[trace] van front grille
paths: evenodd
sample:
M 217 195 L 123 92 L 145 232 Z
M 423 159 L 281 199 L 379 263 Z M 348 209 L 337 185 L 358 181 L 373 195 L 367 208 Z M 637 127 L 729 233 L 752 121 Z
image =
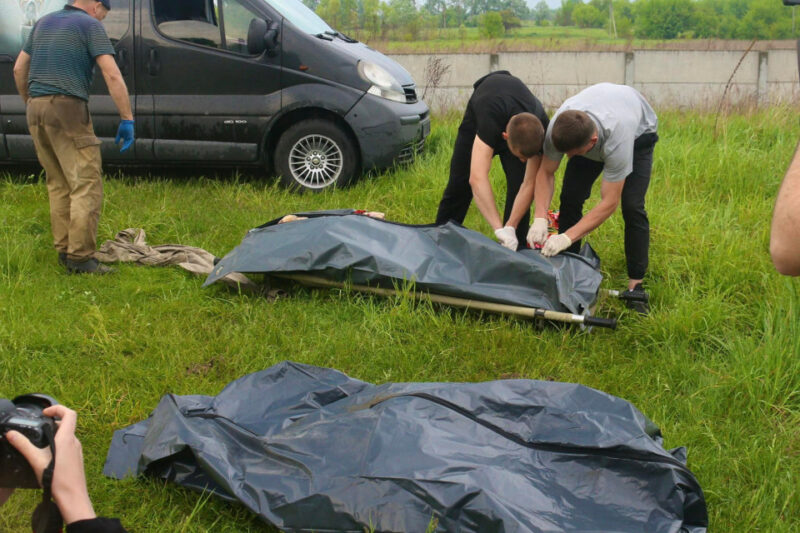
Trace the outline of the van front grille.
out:
M 408 164 L 413 163 L 417 156 L 422 154 L 424 150 L 426 138 L 422 138 L 410 143 L 401 150 L 397 158 L 397 162 L 400 164 Z
M 414 84 L 410 85 L 403 86 L 404 91 L 407 103 L 415 103 L 418 101 L 417 98 L 416 88 Z

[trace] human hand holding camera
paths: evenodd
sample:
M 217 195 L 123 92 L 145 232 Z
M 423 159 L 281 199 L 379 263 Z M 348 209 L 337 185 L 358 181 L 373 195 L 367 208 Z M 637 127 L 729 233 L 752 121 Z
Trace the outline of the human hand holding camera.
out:
M 53 405 L 42 410 L 42 414 L 49 417 L 60 418 L 55 436 L 56 457 L 52 481 L 52 494 L 66 524 L 96 517 L 89 497 L 84 470 L 81 444 L 75 435 L 77 415 L 74 411 L 62 405 Z M 49 447 L 39 448 L 20 432 L 12 430 L 5 433 L 5 440 L 27 460 L 41 485 L 43 473 L 53 458 Z M 14 489 L 0 489 L 0 502 L 5 501 Z

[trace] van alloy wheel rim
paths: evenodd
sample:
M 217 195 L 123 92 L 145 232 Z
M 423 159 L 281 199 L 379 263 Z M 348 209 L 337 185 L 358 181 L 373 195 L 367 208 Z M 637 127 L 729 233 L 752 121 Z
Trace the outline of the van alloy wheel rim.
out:
M 322 189 L 336 182 L 342 172 L 343 164 L 343 155 L 340 147 L 330 138 L 322 135 L 312 134 L 303 137 L 296 142 L 290 150 L 289 159 L 289 166 L 294 180 L 306 187 L 314 189 Z

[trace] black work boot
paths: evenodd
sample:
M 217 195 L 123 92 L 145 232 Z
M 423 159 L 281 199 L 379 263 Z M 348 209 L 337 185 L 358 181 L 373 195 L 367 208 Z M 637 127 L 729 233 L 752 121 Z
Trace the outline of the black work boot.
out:
M 109 267 L 99 263 L 98 259 L 90 258 L 88 260 L 80 261 L 75 261 L 68 259 L 65 260 L 65 265 L 68 273 L 85 274 L 106 274 L 115 272 L 115 269 Z
M 638 283 L 634 287 L 621 293 L 619 297 L 626 302 L 627 307 L 643 315 L 649 314 L 649 294 L 644 289 L 642 283 Z
M 59 252 L 58 255 L 58 263 L 62 266 L 66 266 L 67 255 L 66 252 Z

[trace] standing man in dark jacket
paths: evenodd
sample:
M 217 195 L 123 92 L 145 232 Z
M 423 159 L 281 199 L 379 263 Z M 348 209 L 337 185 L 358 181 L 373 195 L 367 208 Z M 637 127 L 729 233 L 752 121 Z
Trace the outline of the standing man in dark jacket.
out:
M 541 160 L 542 143 L 549 119 L 541 103 L 523 82 L 506 71 L 495 71 L 476 81 L 457 135 L 451 160 L 449 181 L 439 205 L 436 221 L 440 225 L 451 219 L 462 224 L 473 197 L 481 213 L 491 226 L 501 245 L 516 251 L 519 242 L 524 244 L 528 229 L 529 215 L 524 216 L 517 228 L 504 226 L 510 215 L 514 200 L 525 176 L 535 177 Z M 507 188 L 504 218 L 500 218 L 489 179 L 489 172 L 494 155 L 499 155 L 506 176 Z
M 54 244 L 62 264 L 72 273 L 104 273 L 112 270 L 95 260 L 97 228 L 103 199 L 101 171 L 100 140 L 95 136 L 88 108 L 89 91 L 95 64 L 99 66 L 121 118 L 116 143 L 123 141 L 121 151 L 127 150 L 134 141 L 134 124 L 127 88 L 114 59 L 114 49 L 101 22 L 111 8 L 110 0 L 75 0 L 72 4 L 41 18 L 35 25 L 14 66 L 14 75 L 17 88 L 27 107 L 27 120 L 40 162 L 46 172 Z

